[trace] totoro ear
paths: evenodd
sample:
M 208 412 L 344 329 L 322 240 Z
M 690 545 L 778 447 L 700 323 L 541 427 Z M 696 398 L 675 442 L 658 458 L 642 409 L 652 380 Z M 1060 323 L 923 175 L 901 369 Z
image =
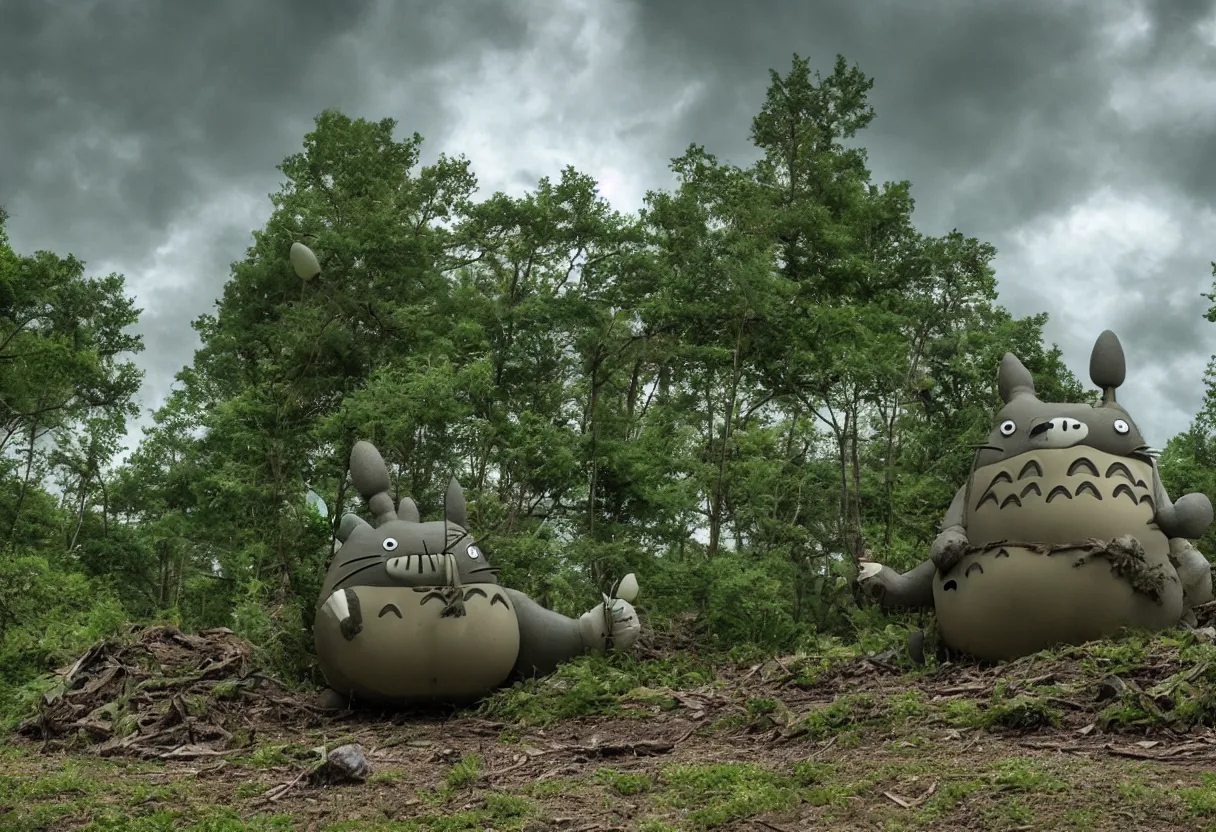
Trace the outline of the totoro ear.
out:
M 420 523 L 420 515 L 417 507 L 414 501 L 408 497 L 404 497 L 399 502 L 397 510 L 397 516 L 399 520 L 414 523 Z
M 1007 404 L 1016 396 L 1025 395 L 1035 396 L 1033 377 L 1018 358 L 1011 353 L 1007 352 L 1001 362 L 998 374 L 998 386 L 1002 400 Z
M 386 464 L 378 450 L 371 444 L 365 441 L 358 441 L 352 450 L 350 464 L 351 479 L 356 489 L 366 500 L 378 527 L 397 518 L 392 499 L 388 494 L 391 484 Z
M 1117 336 L 1111 330 L 1105 330 L 1097 338 L 1090 358 L 1090 376 L 1093 383 L 1103 390 L 1103 404 L 1115 403 L 1115 390 L 1124 382 L 1126 375 L 1126 363 L 1124 351 Z
M 350 470 L 352 481 L 356 489 L 366 500 L 377 494 L 388 492 L 391 484 L 387 467 L 380 453 L 371 443 L 364 441 L 357 441 L 352 450 L 350 460 Z
M 455 524 L 467 530 L 467 508 L 463 490 L 454 475 L 450 481 L 444 497 L 444 520 Z
M 289 253 L 289 259 L 295 272 L 300 279 L 307 281 L 320 274 L 321 268 L 315 255 L 309 247 L 299 242 L 292 242 Z
M 348 513 L 343 516 L 337 531 L 336 535 L 339 540 L 344 543 L 348 540 L 354 531 L 359 527 L 367 524 L 359 517 L 352 513 Z

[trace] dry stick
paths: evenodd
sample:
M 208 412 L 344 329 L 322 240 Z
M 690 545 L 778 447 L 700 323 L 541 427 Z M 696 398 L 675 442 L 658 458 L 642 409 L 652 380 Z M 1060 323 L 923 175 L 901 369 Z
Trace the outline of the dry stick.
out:
M 525 755 L 522 760 L 512 765 L 498 771 L 487 774 L 487 778 L 496 778 L 521 768 L 533 759 Z
M 770 822 L 760 819 L 753 819 L 753 822 L 768 829 L 773 830 L 773 832 L 791 832 L 787 828 L 779 826 Z
M 304 770 L 294 779 L 271 790 L 265 797 L 266 802 L 273 802 L 277 801 L 291 791 L 295 786 L 312 773 L 313 769 L 309 768 Z

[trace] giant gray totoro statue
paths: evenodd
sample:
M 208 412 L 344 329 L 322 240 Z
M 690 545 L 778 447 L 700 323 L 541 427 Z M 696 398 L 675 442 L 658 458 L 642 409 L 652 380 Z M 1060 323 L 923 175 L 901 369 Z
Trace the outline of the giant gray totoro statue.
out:
M 864 589 L 886 607 L 934 608 L 941 638 L 947 646 L 983 659 L 998 660 L 1026 655 L 1060 643 L 1074 644 L 1109 636 L 1126 627 L 1156 630 L 1177 626 L 1190 608 L 1213 598 L 1209 561 L 1188 542 L 1203 535 L 1213 520 L 1212 504 L 1205 494 L 1189 494 L 1172 503 L 1161 481 L 1157 467 L 1130 414 L 1116 400 L 1115 393 L 1126 377 L 1124 352 L 1114 332 L 1104 331 L 1095 342 L 1090 365 L 1091 380 L 1104 391 L 1099 405 L 1047 403 L 1037 399 L 1031 375 L 1014 355 L 1006 353 L 999 368 L 999 389 L 1004 406 L 996 415 L 988 440 L 977 448 L 970 478 L 956 493 L 928 560 L 903 575 L 877 563 L 863 563 L 858 579 Z
M 439 702 L 468 703 L 513 680 L 547 674 L 563 662 L 585 653 L 630 649 L 640 633 L 638 617 L 630 602 L 637 594 L 636 578 L 628 574 L 611 597 L 576 619 L 545 609 L 521 592 L 499 585 L 496 570 L 467 530 L 466 505 L 460 485 L 453 479 L 446 490 L 443 519 L 421 522 L 416 504 L 406 496 L 394 507 L 387 468 L 377 448 L 362 440 L 353 447 L 349 469 L 355 488 L 366 498 L 375 523 L 369 524 L 351 513 L 344 516 L 338 534 L 341 542 L 328 569 L 315 613 L 314 636 L 318 660 L 330 689 L 321 697 L 324 707 L 337 708 L 356 703 L 399 705 Z
M 627 574 L 602 602 L 576 620 L 542 607 L 522 592 L 499 585 L 495 569 L 469 532 L 464 492 L 454 478 L 445 493 L 443 519 L 422 523 L 415 503 L 406 496 L 394 507 L 388 470 L 377 448 L 361 440 L 352 448 L 350 463 L 351 482 L 366 501 L 374 519 L 372 525 L 353 514 L 344 515 L 337 534 L 338 541 L 318 599 L 314 620 L 314 641 L 320 666 L 329 686 L 321 698 L 321 707 L 335 709 L 358 703 L 405 705 L 425 703 L 468 703 L 511 681 L 549 673 L 562 663 L 585 653 L 631 649 L 640 634 L 640 622 L 632 604 L 638 592 L 636 577 Z M 323 269 L 311 249 L 297 241 L 288 255 L 297 276 L 306 281 L 319 277 Z

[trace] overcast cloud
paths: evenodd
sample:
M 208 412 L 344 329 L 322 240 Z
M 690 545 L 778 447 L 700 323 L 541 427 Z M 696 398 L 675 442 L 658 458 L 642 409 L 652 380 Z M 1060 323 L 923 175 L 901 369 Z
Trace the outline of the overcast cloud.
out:
M 426 138 L 425 159 L 444 152 L 469 155 L 485 191 L 521 192 L 570 163 L 597 178 L 618 209 L 636 210 L 646 189 L 668 187 L 667 161 L 694 141 L 736 164 L 755 158 L 747 136 L 773 68 L 785 73 L 796 51 L 827 73 L 837 52 L 875 78 L 876 121 L 863 136 L 877 180 L 912 180 L 919 228 L 935 235 L 956 228 L 997 245 L 1001 301 L 1016 314 L 1050 313 L 1048 338 L 1059 343 L 1072 370 L 1086 378 L 1089 349 L 1101 328 L 1115 328 L 1128 352 L 1129 379 L 1121 398 L 1157 447 L 1186 425 L 1201 404 L 1203 367 L 1216 348 L 1216 328 L 1202 319 L 1216 245 L 1216 13 L 1211 2 L 903 0 L 683 0 L 577 0 L 398 2 L 387 0 L 218 0 L 206 4 L 149 0 L 0 0 L 0 202 L 13 214 L 8 231 L 18 251 L 74 252 L 95 273 L 122 272 L 144 309 L 144 407 L 156 407 L 197 344 L 189 322 L 206 310 L 271 209 L 267 195 L 280 185 L 275 165 L 298 148 L 315 115 L 328 106 L 371 119 L 390 117 Z

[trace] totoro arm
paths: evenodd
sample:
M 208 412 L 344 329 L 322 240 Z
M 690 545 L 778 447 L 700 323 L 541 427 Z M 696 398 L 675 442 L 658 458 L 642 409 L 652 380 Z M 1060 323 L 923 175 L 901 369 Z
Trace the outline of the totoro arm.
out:
M 520 634 L 519 653 L 513 674 L 518 678 L 529 678 L 550 674 L 561 664 L 589 651 L 580 621 L 542 607 L 525 594 L 517 590 L 504 588 L 515 608 Z
M 907 572 L 901 574 L 884 565 L 873 576 L 863 580 L 868 592 L 882 607 L 890 609 L 930 609 L 934 608 L 933 581 L 937 568 L 932 560 L 927 560 Z
M 943 532 L 954 530 L 965 534 L 965 518 L 967 486 L 963 485 L 958 489 L 945 515 L 943 522 Z
M 934 607 L 933 580 L 939 566 L 938 562 L 948 556 L 956 561 L 966 543 L 965 517 L 966 485 L 958 489 L 944 518 L 942 531 L 935 540 L 930 558 L 907 572 L 901 574 L 884 565 L 866 564 L 858 578 L 867 592 L 885 608 L 928 609 Z
M 1162 481 L 1157 464 L 1153 462 L 1153 489 L 1156 508 L 1155 520 L 1163 533 L 1169 538 L 1197 539 L 1204 535 L 1213 521 L 1213 507 L 1207 495 L 1202 493 L 1192 493 L 1184 495 L 1175 503 L 1171 501 Z

